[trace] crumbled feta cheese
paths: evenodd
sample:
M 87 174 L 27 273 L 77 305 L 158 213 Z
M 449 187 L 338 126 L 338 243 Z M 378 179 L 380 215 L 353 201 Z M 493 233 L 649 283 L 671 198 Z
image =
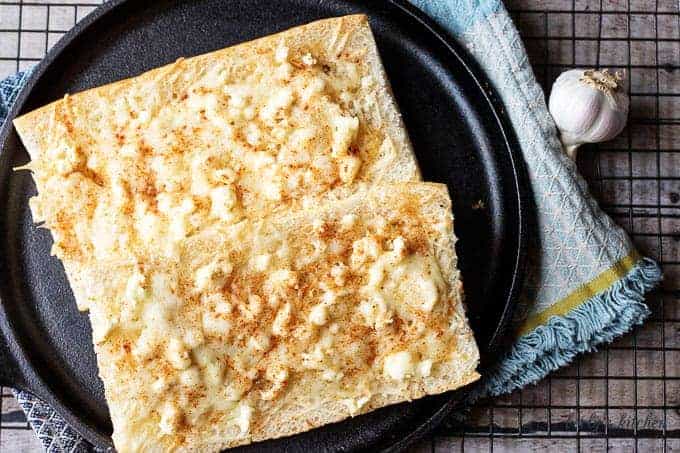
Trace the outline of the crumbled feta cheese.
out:
M 165 434 L 170 435 L 175 433 L 180 421 L 181 414 L 176 405 L 170 402 L 166 402 L 162 407 L 160 414 L 159 429 Z
M 172 338 L 168 343 L 166 351 L 166 357 L 172 366 L 176 369 L 183 370 L 187 368 L 191 365 L 191 360 L 189 352 L 184 346 L 178 339 Z
M 290 318 L 291 312 L 291 304 L 287 301 L 278 311 L 272 325 L 272 334 L 279 336 L 283 336 L 287 331 L 287 326 Z
M 418 363 L 417 367 L 417 371 L 420 376 L 424 377 L 428 377 L 430 376 L 433 363 L 429 358 Z
M 239 428 L 242 435 L 247 433 L 250 429 L 250 425 L 253 413 L 253 410 L 251 406 L 245 402 L 241 402 L 238 406 L 236 410 L 236 424 Z
M 325 304 L 321 303 L 313 307 L 310 312 L 309 319 L 312 324 L 319 326 L 325 325 L 328 321 L 328 308 Z
M 309 53 L 307 53 L 302 56 L 301 60 L 303 64 L 307 66 L 311 66 L 315 65 L 318 61 Z
M 400 351 L 389 355 L 385 358 L 383 371 L 385 375 L 393 380 L 402 380 L 411 375 L 413 371 L 413 363 L 411 353 L 407 351 Z

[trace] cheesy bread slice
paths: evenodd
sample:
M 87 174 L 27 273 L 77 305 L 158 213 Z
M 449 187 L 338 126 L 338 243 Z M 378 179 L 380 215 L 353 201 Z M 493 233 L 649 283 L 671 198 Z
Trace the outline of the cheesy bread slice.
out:
M 323 20 L 239 45 L 176 62 L 123 81 L 71 95 L 16 119 L 14 123 L 32 159 L 29 165 L 39 191 L 31 205 L 35 220 L 44 222 L 54 235 L 54 254 L 65 260 L 103 259 L 137 250 L 165 249 L 167 256 L 175 255 L 178 243 L 214 223 L 233 223 L 300 206 L 314 206 L 320 198 L 338 198 L 354 191 L 357 186 L 378 182 L 416 181 L 420 178 L 415 158 L 387 81 L 366 16 L 356 15 Z
M 98 362 L 114 427 L 113 440 L 118 451 L 209 451 L 294 434 L 388 405 L 458 388 L 477 379 L 478 350 L 465 318 L 456 261 L 450 200 L 445 185 L 422 183 L 379 185 L 314 210 L 286 213 L 232 225 L 214 225 L 182 243 L 176 261 L 162 256 L 139 256 L 127 261 L 101 261 L 78 270 L 79 281 L 88 282 L 75 290 L 89 305 Z

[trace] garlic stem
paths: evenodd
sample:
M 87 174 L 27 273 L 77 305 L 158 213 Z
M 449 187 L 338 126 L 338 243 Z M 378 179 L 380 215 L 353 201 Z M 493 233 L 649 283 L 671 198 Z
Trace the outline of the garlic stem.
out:
M 577 151 L 580 145 L 568 145 L 564 146 L 563 144 L 566 155 L 575 161 L 577 156 Z

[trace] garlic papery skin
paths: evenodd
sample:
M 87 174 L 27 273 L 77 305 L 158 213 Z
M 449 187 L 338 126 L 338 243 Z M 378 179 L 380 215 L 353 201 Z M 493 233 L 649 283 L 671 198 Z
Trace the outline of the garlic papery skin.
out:
M 626 124 L 629 108 L 629 101 L 623 76 L 620 72 L 612 73 L 605 69 L 601 71 L 595 70 L 572 69 L 563 73 L 555 80 L 549 99 L 549 110 L 560 132 L 560 137 L 566 153 L 575 160 L 577 147 L 585 143 L 596 143 L 612 139 L 622 131 Z

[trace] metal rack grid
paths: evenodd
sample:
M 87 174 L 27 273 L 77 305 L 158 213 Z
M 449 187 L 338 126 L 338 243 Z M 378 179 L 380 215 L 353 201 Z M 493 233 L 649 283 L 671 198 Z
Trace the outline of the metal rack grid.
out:
M 478 404 L 465 425 L 446 424 L 414 449 L 425 451 L 502 451 L 550 448 L 560 451 L 671 451 L 680 450 L 680 0 L 506 0 L 506 4 L 519 28 L 537 76 L 547 94 L 558 73 L 572 67 L 605 67 L 627 70 L 632 107 L 627 130 L 614 141 L 601 145 L 581 148 L 578 165 L 603 208 L 630 233 L 641 252 L 661 262 L 666 276 L 662 288 L 647 299 L 653 314 L 645 326 L 596 353 L 585 355 L 535 386 Z M 14 1 L 0 0 L 0 78 L 35 64 L 57 40 L 102 0 L 48 0 Z M 3 389 L 0 404 L 0 451 L 34 451 L 40 447 L 8 389 Z
M 628 231 L 642 253 L 662 263 L 666 279 L 662 287 L 647 299 L 653 314 L 643 327 L 596 353 L 579 357 L 572 365 L 553 374 L 536 386 L 478 405 L 465 427 L 443 427 L 425 449 L 496 450 L 552 448 L 561 451 L 680 451 L 680 2 L 676 0 L 509 0 L 506 4 L 520 31 L 536 74 L 546 94 L 560 72 L 575 67 L 607 67 L 628 73 L 631 112 L 627 129 L 614 141 L 581 149 L 578 164 L 600 205 Z

